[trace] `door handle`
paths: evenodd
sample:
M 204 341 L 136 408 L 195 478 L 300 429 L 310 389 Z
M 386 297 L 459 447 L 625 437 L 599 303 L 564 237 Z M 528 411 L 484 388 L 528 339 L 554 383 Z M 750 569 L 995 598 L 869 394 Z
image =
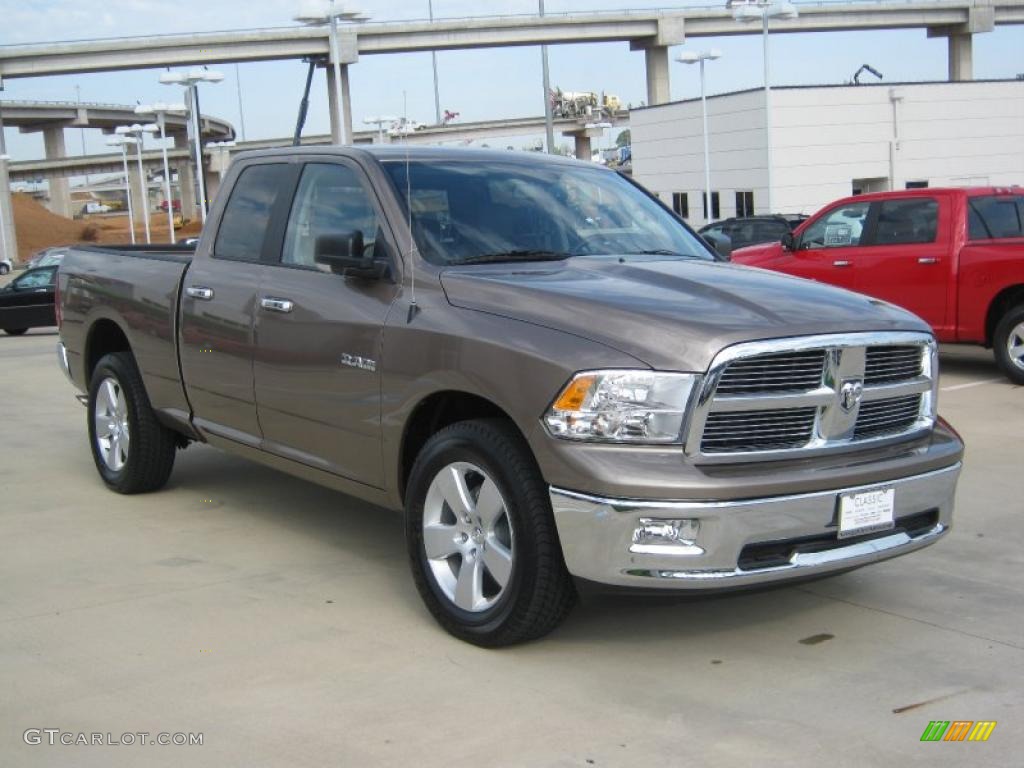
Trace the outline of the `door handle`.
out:
M 922 256 L 917 259 L 919 264 L 927 265 L 936 264 L 939 260 L 935 257 L 926 257 Z
M 851 266 L 851 262 L 847 260 L 833 260 L 833 266 L 838 267 L 847 267 Z
M 290 313 L 294 307 L 294 303 L 290 300 L 272 297 L 263 297 L 260 302 L 261 307 L 269 311 L 284 313 Z
M 202 286 L 189 286 L 186 290 L 187 295 L 198 300 L 208 301 L 214 299 L 214 291 L 210 288 Z

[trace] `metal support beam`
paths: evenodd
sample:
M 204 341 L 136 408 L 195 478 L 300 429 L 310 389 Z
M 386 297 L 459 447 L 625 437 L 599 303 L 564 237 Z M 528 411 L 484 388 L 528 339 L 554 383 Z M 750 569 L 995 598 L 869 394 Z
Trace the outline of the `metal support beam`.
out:
M 179 193 L 181 201 L 181 211 L 183 218 L 190 219 L 196 217 L 197 213 L 196 181 L 194 167 L 190 159 L 186 158 L 183 162 L 179 162 L 177 168 Z M 187 137 L 179 134 L 175 138 L 175 147 L 188 150 L 189 142 Z
M 49 194 L 49 208 L 53 213 L 68 218 L 72 217 L 69 180 L 63 177 L 57 178 L 52 177 L 48 180 Z M 61 159 L 66 157 L 64 130 L 63 126 L 49 126 L 43 131 L 45 152 L 45 156 L 47 160 Z

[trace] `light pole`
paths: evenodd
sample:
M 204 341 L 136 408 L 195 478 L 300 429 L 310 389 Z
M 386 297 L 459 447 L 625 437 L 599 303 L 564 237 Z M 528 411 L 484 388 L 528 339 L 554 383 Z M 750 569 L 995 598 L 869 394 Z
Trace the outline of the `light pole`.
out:
M 188 97 L 191 129 L 195 146 L 195 159 L 201 216 L 201 220 L 205 225 L 207 214 L 206 188 L 203 165 L 203 152 L 201 122 L 201 116 L 199 107 L 198 84 L 203 82 L 210 83 L 220 83 L 224 78 L 223 73 L 204 69 L 193 69 L 187 72 L 165 72 L 160 75 L 160 83 L 167 85 L 181 85 L 187 89 Z
M 377 127 L 378 139 L 378 144 L 384 144 L 384 133 L 383 126 L 386 124 L 391 124 L 397 122 L 399 118 L 390 116 L 376 116 L 364 118 L 363 123 L 367 125 L 374 125 Z
M 678 62 L 688 64 L 699 63 L 700 69 L 700 83 L 703 135 L 704 166 L 705 174 L 705 202 L 704 209 L 705 223 L 711 223 L 711 209 L 712 194 L 710 172 L 710 158 L 708 120 L 705 81 L 705 61 L 721 58 L 721 51 L 716 48 L 701 52 L 687 51 L 682 52 L 677 59 Z
M 329 47 L 334 81 L 333 85 L 335 106 L 334 127 L 331 140 L 338 144 L 349 144 L 352 140 L 345 115 L 350 111 L 347 104 L 348 81 L 347 64 L 343 71 L 340 59 L 340 47 L 338 39 L 338 21 L 359 22 L 368 20 L 368 16 L 356 10 L 346 10 L 333 0 L 307 0 L 294 19 L 309 26 L 321 26 L 325 24 L 329 27 Z
M 735 20 L 746 23 L 760 20 L 762 25 L 763 70 L 765 101 L 765 121 L 767 172 L 766 205 L 768 214 L 773 213 L 773 191 L 772 187 L 773 165 L 771 98 L 769 57 L 769 19 L 793 19 L 798 17 L 798 9 L 787 0 L 776 2 L 769 0 L 748 0 L 744 2 L 736 2 L 728 0 L 727 5 L 732 11 Z
M 433 77 L 435 105 L 436 124 L 440 125 L 442 121 L 439 97 L 439 87 L 437 63 L 437 52 L 432 50 L 431 55 L 432 55 Z M 432 4 L 432 0 L 428 0 L 428 6 L 429 20 L 432 25 L 434 18 Z
M 159 129 L 162 146 L 162 155 L 163 159 L 165 196 L 167 207 L 169 231 L 171 244 L 176 243 L 174 227 L 173 204 L 173 199 L 166 141 L 166 114 L 183 114 L 187 111 L 184 104 L 176 104 L 170 105 L 159 102 L 152 105 L 138 105 L 135 110 L 136 114 L 145 115 L 155 115 Z
M 127 147 L 130 144 L 134 144 L 136 140 L 130 136 L 124 135 L 118 135 L 107 140 L 107 144 L 111 146 L 119 146 L 121 150 L 125 183 L 126 200 L 129 218 L 130 234 L 131 243 L 136 244 L 131 187 L 128 168 Z
M 137 159 L 141 190 L 140 213 L 144 223 L 147 244 L 151 244 L 151 234 L 149 216 L 149 203 L 148 184 L 145 174 L 142 157 L 144 134 L 157 132 L 157 126 L 153 124 L 144 125 L 136 123 L 130 126 L 119 126 L 115 129 L 115 133 L 124 136 L 130 136 L 137 139 Z
M 548 56 L 547 45 L 541 45 L 542 61 L 542 77 L 544 93 L 545 115 L 545 130 L 547 151 L 549 154 L 554 152 L 554 135 L 550 83 Z M 544 16 L 544 0 L 538 0 L 538 10 L 540 18 Z

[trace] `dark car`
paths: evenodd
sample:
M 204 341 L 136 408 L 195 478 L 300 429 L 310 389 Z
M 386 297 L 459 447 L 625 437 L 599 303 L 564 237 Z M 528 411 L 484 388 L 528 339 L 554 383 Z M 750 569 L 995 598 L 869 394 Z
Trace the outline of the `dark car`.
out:
M 790 232 L 806 218 L 800 215 L 787 216 L 779 215 L 763 216 L 739 217 L 726 219 L 706 225 L 699 230 L 700 234 L 724 235 L 730 239 L 733 250 L 753 245 L 770 242 L 778 242 L 785 233 Z
M 28 270 L 0 290 L 0 328 L 9 335 L 21 335 L 32 327 L 56 326 L 54 297 L 57 265 Z

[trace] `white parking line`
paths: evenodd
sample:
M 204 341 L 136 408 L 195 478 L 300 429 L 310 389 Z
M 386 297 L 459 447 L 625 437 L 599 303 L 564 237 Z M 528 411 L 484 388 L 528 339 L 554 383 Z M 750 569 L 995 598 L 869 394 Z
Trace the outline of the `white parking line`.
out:
M 1002 378 L 991 379 L 971 382 L 945 387 L 941 387 L 939 391 L 952 391 L 959 390 L 996 382 L 1002 381 Z

